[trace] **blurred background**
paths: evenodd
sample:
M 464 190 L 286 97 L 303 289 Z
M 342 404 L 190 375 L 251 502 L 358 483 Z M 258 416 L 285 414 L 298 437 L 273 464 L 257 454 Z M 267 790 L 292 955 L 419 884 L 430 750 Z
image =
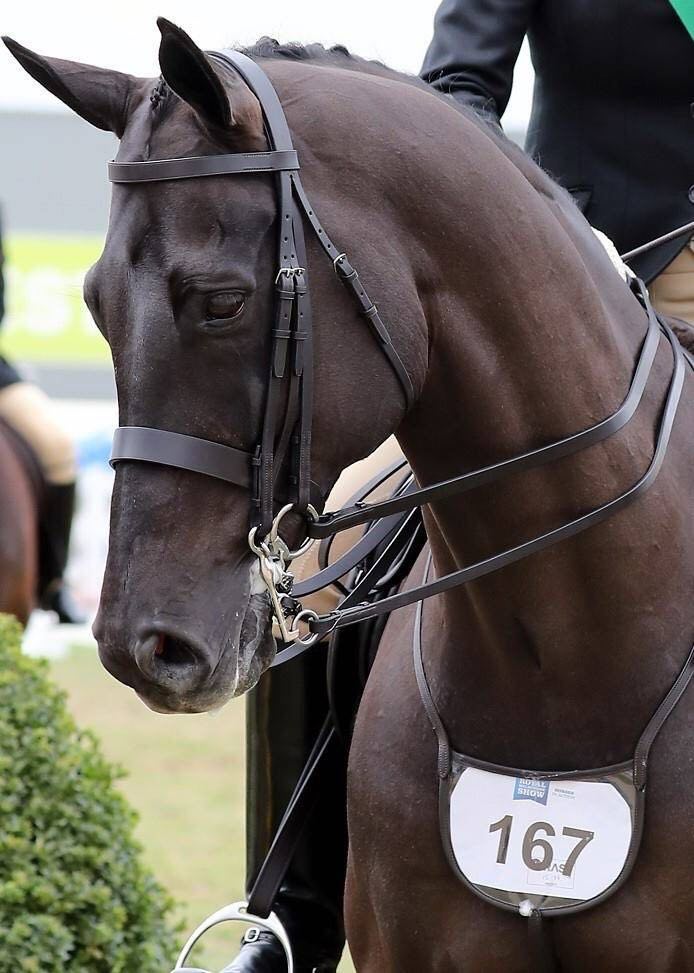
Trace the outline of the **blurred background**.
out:
M 90 617 L 96 609 L 106 552 L 112 475 L 107 460 L 118 411 L 108 351 L 82 301 L 82 276 L 99 254 L 108 219 L 109 188 L 105 163 L 115 154 L 115 139 L 78 119 L 27 76 L 5 50 L 0 51 L 0 202 L 6 258 L 7 317 L 0 336 L 0 349 L 53 398 L 57 415 L 78 443 L 80 470 L 78 504 L 68 575 L 78 601 Z M 51 657 L 54 676 L 67 691 L 77 721 L 96 730 L 107 755 L 123 764 L 129 775 L 122 786 L 140 815 L 140 838 L 156 874 L 178 900 L 187 926 L 242 893 L 244 852 L 243 791 L 243 701 L 235 701 L 216 717 L 159 717 L 101 670 L 88 627 L 57 626 L 50 614 L 36 612 L 25 639 L 26 651 Z M 432 31 L 436 0 L 425 0 L 407 7 L 394 0 L 351 0 L 349 18 L 326 0 L 268 0 L 229 8 L 201 0 L 194 4 L 173 0 L 122 0 L 117 6 L 65 0 L 60 5 L 29 2 L 4 5 L 0 31 L 39 52 L 152 77 L 158 75 L 156 17 L 161 14 L 179 24 L 204 47 L 241 46 L 268 34 L 283 41 L 341 43 L 356 53 L 417 74 Z M 525 48 L 517 66 L 513 97 L 503 121 L 508 134 L 521 142 L 530 108 L 533 71 Z M 215 967 L 232 957 L 239 929 L 215 932 L 196 961 Z

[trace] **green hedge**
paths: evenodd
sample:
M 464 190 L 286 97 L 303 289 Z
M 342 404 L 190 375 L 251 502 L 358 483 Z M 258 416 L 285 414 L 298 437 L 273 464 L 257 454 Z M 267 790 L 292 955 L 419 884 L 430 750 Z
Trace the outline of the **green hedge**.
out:
M 50 683 L 44 662 L 21 655 L 19 626 L 6 616 L 0 616 L 0 972 L 38 973 L 164 973 L 172 968 L 175 933 L 171 918 L 172 903 L 141 862 L 141 851 L 133 837 L 134 813 L 113 785 L 122 772 L 105 761 L 92 734 L 78 730 L 67 711 L 64 695 Z

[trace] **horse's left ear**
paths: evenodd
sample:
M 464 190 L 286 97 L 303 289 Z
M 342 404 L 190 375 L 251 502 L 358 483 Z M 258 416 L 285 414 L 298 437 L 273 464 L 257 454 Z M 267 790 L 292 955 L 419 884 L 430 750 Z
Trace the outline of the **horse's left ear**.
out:
M 161 16 L 157 21 L 161 36 L 159 60 L 163 78 L 174 92 L 184 101 L 191 106 L 206 124 L 216 130 L 225 130 L 229 133 L 242 134 L 246 131 L 255 134 L 257 129 L 262 130 L 262 115 L 258 101 L 244 83 L 235 83 L 231 78 L 227 88 L 209 58 L 182 29 Z
M 100 129 L 113 132 L 120 138 L 126 125 L 131 95 L 140 79 L 120 72 L 71 61 L 39 55 L 8 37 L 2 37 L 3 41 L 10 52 L 25 70 L 44 87 L 84 119 Z

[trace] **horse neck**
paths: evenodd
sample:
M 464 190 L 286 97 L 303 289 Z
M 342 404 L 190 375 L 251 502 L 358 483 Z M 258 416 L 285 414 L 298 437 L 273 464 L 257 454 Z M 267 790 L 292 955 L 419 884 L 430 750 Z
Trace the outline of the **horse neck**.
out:
M 553 441 L 590 426 L 616 410 L 625 396 L 646 326 L 644 314 L 568 197 L 528 160 L 447 101 L 413 85 L 320 67 L 272 64 L 272 72 L 284 101 L 302 159 L 307 157 L 306 185 L 327 226 L 338 226 L 358 265 L 379 279 L 378 303 L 420 395 L 397 434 L 420 482 L 426 485 Z M 684 659 L 691 635 L 690 594 L 694 579 L 694 529 L 677 516 L 694 457 L 679 433 L 656 489 L 604 525 L 532 558 L 426 603 L 424 623 L 425 659 L 435 695 L 455 744 L 490 760 L 530 767 L 598 764 L 623 759 Z M 653 432 L 673 365 L 667 343 L 661 343 L 646 394 L 636 416 L 619 434 L 581 454 L 434 506 L 424 514 L 438 575 L 538 535 L 623 492 L 644 473 L 653 450 Z M 612 714 L 614 697 L 621 703 L 607 733 L 603 722 L 586 726 L 585 703 Z M 306 78 L 310 100 L 289 97 L 300 71 Z M 679 430 L 694 420 L 691 395 Z M 582 733 L 565 732 L 580 721 Z
M 483 147 L 485 159 L 466 173 L 467 188 L 456 201 L 429 199 L 426 248 L 435 272 L 423 290 L 431 336 L 429 370 L 423 394 L 399 436 L 420 482 L 428 484 L 551 442 L 592 425 L 616 410 L 624 399 L 646 327 L 646 316 L 615 272 L 587 226 L 561 199 L 538 195 L 521 172 Z M 467 587 L 450 592 L 427 609 L 431 674 L 454 733 L 475 748 L 476 726 L 490 704 L 503 714 L 486 741 L 488 758 L 524 763 L 622 759 L 672 674 L 661 654 L 670 652 L 675 666 L 684 660 L 682 610 L 666 587 L 673 570 L 662 548 L 672 536 L 672 520 L 683 471 L 679 468 L 658 491 L 605 525 Z M 627 427 L 614 437 L 572 458 L 436 505 L 425 516 L 438 576 L 531 538 L 617 496 L 640 478 L 652 457 L 654 428 L 673 364 L 666 343 L 662 341 L 643 403 Z M 632 690 L 607 745 L 603 734 L 587 732 L 574 747 L 561 732 L 567 718 L 581 719 L 586 698 L 608 707 L 635 665 L 653 691 Z M 516 745 L 518 720 L 543 727 L 536 744 Z M 473 693 L 461 715 L 461 683 Z M 654 623 L 658 603 L 669 622 Z M 431 223 L 446 246 L 437 249 Z M 484 708 L 473 687 L 484 686 Z M 691 582 L 694 572 L 691 557 L 685 564 Z M 508 706 L 509 686 L 514 688 L 515 704 Z

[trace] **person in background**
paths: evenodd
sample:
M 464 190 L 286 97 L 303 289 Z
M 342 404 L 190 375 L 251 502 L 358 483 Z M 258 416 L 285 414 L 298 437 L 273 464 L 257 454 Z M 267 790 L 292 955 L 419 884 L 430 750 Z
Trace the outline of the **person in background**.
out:
M 499 125 L 511 93 L 514 68 L 523 39 L 527 33 L 535 74 L 533 102 L 525 150 L 570 193 L 591 224 L 610 237 L 621 254 L 694 220 L 694 7 L 683 0 L 650 0 L 630 5 L 581 0 L 443 0 L 436 14 L 434 32 L 422 69 L 423 79 Z M 694 247 L 691 231 L 632 260 L 631 267 L 648 285 L 656 309 L 694 325 Z
M 37 593 L 40 607 L 56 612 L 61 623 L 76 623 L 84 621 L 63 579 L 67 561 L 70 533 L 74 508 L 76 479 L 76 456 L 72 440 L 54 418 L 54 410 L 49 400 L 39 388 L 24 381 L 10 362 L 0 354 L 0 418 L 25 440 L 35 455 L 40 465 L 45 483 L 39 517 L 39 589 Z M 4 258 L 0 231 L 0 326 L 4 316 Z

